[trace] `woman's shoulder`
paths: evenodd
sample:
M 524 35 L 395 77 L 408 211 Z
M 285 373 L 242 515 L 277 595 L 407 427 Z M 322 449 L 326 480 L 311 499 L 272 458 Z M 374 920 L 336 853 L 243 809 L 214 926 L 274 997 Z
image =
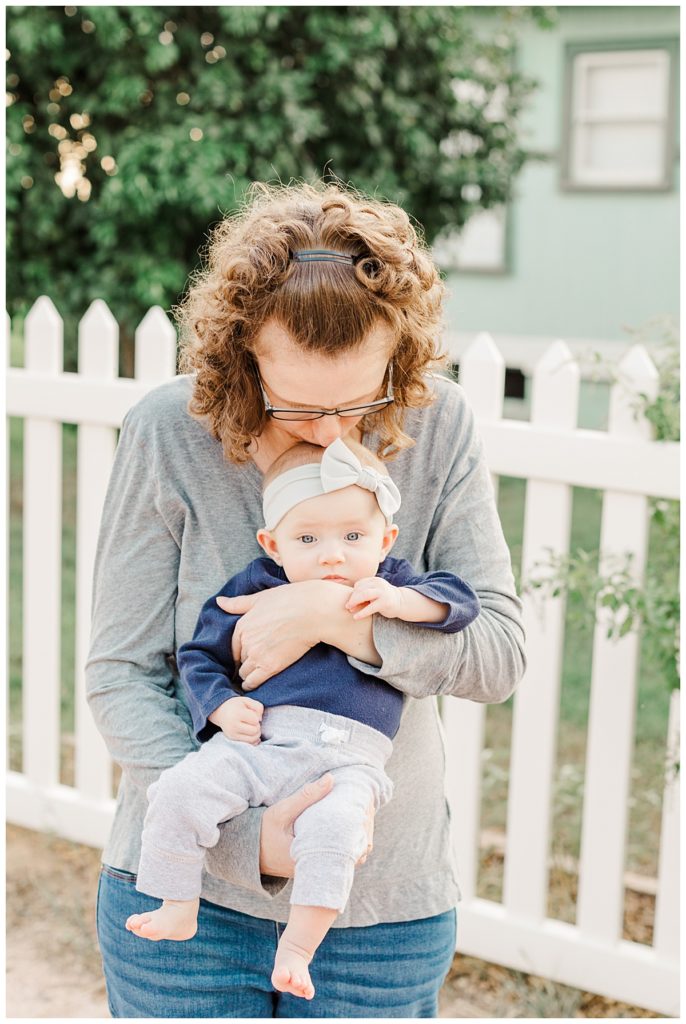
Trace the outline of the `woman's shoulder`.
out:
M 408 507 L 413 495 L 415 500 L 424 501 L 435 484 L 440 491 L 449 478 L 467 468 L 469 463 L 481 457 L 482 447 L 471 408 L 464 390 L 455 380 L 436 374 L 426 378 L 431 400 L 429 405 L 407 411 L 403 429 L 415 444 L 403 450 L 389 464 L 390 473 L 396 480 Z
M 126 417 L 127 421 L 138 424 L 143 424 L 156 421 L 160 417 L 181 417 L 187 413 L 187 406 L 192 393 L 193 377 L 189 375 L 178 375 L 152 388 L 128 410 Z
M 208 439 L 209 435 L 200 422 L 189 413 L 188 405 L 192 395 L 194 376 L 190 375 L 179 375 L 152 388 L 136 403 L 129 409 L 124 419 L 124 425 L 127 431 L 132 433 L 140 442 L 150 446 L 173 439 L 177 444 L 183 436 Z
M 425 380 L 431 397 L 431 402 L 428 406 L 408 411 L 406 422 L 406 431 L 418 444 L 423 440 L 432 445 L 440 445 L 447 444 L 472 426 L 473 414 L 463 388 L 453 379 L 440 374 L 429 374 Z
M 438 373 L 427 375 L 427 383 L 434 398 L 433 407 L 443 414 L 447 412 L 453 414 L 462 414 L 468 407 L 468 402 L 463 388 L 454 378 Z

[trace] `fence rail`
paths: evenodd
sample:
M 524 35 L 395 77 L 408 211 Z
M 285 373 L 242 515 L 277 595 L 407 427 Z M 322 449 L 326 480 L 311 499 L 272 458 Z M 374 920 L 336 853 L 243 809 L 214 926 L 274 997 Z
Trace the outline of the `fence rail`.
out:
M 621 939 L 627 814 L 635 721 L 638 642 L 635 632 L 610 643 L 602 616 L 595 629 L 576 924 L 547 918 L 552 797 L 559 712 L 565 608 L 562 597 L 547 601 L 544 611 L 524 597 L 528 668 L 514 699 L 503 903 L 477 898 L 485 707 L 465 701 L 443 700 L 442 713 L 447 742 L 447 782 L 463 889 L 458 942 L 459 951 L 667 1014 L 679 1013 L 679 877 L 678 774 L 668 774 L 664 796 L 653 946 Z M 8 369 L 8 415 L 24 418 L 23 767 L 8 774 L 7 807 L 9 821 L 99 847 L 105 843 L 115 806 L 111 796 L 112 765 L 85 703 L 83 668 L 87 651 L 92 569 L 100 517 L 119 426 L 127 409 L 152 387 L 175 375 L 176 334 L 160 308 L 151 309 L 136 332 L 135 379 L 117 379 L 118 339 L 116 322 L 104 302 L 95 301 L 80 324 L 78 373 L 62 372 L 62 322 L 49 298 L 39 299 L 25 320 L 25 367 Z M 530 423 L 503 419 L 505 361 L 489 336 L 482 334 L 460 356 L 460 379 L 475 412 L 496 486 L 499 473 L 527 480 L 523 543 L 523 572 L 545 558 L 547 548 L 564 555 L 569 549 L 573 485 L 603 490 L 601 545 L 604 557 L 631 551 L 637 583 L 642 579 L 647 549 L 649 497 L 678 498 L 678 444 L 651 441 L 648 424 L 635 413 L 629 393 L 656 394 L 658 373 L 644 349 L 635 345 L 619 365 L 624 383 L 612 385 L 608 432 L 577 429 L 580 374 L 567 346 L 559 340 L 550 345 L 533 370 Z M 78 423 L 75 723 L 75 786 L 60 784 L 61 423 Z M 678 745 L 678 700 L 671 702 L 668 745 Z

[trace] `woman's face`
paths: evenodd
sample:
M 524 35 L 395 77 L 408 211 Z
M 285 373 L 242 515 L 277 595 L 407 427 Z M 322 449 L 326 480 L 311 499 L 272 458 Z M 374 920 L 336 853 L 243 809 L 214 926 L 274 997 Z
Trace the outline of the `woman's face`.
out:
M 386 370 L 394 345 L 394 337 L 390 328 L 380 320 L 359 346 L 334 358 L 303 351 L 276 321 L 268 321 L 256 337 L 255 356 L 267 396 L 274 407 L 311 408 L 325 409 L 351 407 L 364 404 L 380 397 Z M 326 447 L 337 438 L 351 434 L 362 417 L 325 416 L 311 421 L 283 421 L 270 419 L 269 433 L 291 444 L 303 441 Z

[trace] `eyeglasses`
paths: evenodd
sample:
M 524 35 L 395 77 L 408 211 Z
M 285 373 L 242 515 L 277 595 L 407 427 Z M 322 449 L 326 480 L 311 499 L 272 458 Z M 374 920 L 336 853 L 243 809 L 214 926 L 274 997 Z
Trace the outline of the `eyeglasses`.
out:
M 388 383 L 385 397 L 367 404 L 353 407 L 328 409 L 317 409 L 309 410 L 293 408 L 279 408 L 273 407 L 266 393 L 258 370 L 259 381 L 267 415 L 274 419 L 284 421 L 306 421 L 315 420 L 325 416 L 360 417 L 381 411 L 394 401 L 392 382 L 392 363 L 388 365 Z

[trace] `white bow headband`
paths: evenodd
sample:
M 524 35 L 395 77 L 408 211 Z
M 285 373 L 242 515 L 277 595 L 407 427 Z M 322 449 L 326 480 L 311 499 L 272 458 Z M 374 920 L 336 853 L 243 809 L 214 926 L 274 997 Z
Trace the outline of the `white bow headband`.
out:
M 299 466 L 280 475 L 267 486 L 263 495 L 263 514 L 265 527 L 270 530 L 278 524 L 285 514 L 302 501 L 353 485 L 357 485 L 374 493 L 379 506 L 391 526 L 393 514 L 400 508 L 401 498 L 397 487 L 390 477 L 362 463 L 341 439 L 337 439 L 324 450 L 321 462 Z

